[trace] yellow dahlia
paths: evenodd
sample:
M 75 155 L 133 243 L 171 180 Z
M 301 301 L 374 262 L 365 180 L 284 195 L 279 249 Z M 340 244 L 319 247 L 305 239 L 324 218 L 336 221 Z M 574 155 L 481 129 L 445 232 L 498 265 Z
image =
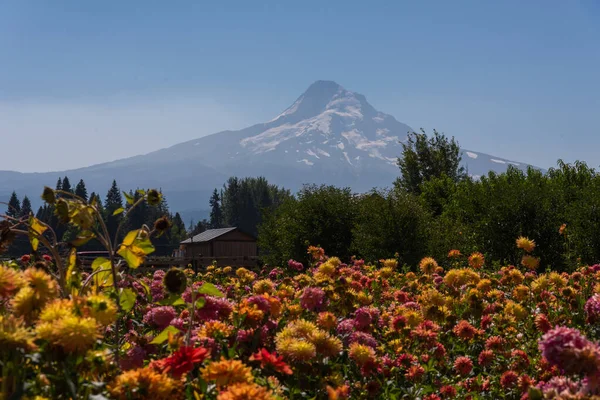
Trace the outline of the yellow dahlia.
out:
M 429 275 L 433 274 L 436 270 L 438 266 L 437 262 L 433 258 L 429 257 L 425 257 L 420 261 L 419 266 L 420 269 L 424 274 Z
M 468 260 L 470 266 L 475 269 L 479 269 L 484 265 L 485 261 L 483 254 L 479 252 L 472 253 Z
M 234 328 L 223 322 L 216 320 L 208 321 L 203 324 L 198 331 L 198 338 L 225 338 L 230 336 Z
M 58 286 L 55 280 L 45 272 L 39 269 L 32 267 L 24 271 L 23 277 L 27 285 L 34 290 L 38 299 L 41 303 L 45 303 L 48 299 L 53 298 L 58 296 Z
M 31 317 L 34 311 L 39 308 L 40 304 L 35 292 L 31 287 L 27 286 L 20 289 L 15 296 L 11 299 L 11 304 L 13 312 L 18 316 Z
M 376 357 L 375 351 L 371 347 L 354 342 L 350 345 L 349 352 L 349 357 L 354 361 L 360 366 L 362 366 L 368 363 L 371 363 L 375 361 Z
M 275 400 L 276 398 L 270 390 L 253 383 L 240 383 L 229 386 L 224 392 L 218 393 L 217 400 Z
M 523 266 L 531 270 L 536 270 L 538 267 L 540 262 L 540 258 L 534 257 L 530 255 L 524 255 L 522 258 L 521 263 Z
M 4 316 L 0 315 L 0 348 L 7 351 L 17 349 L 22 349 L 28 351 L 34 350 L 36 347 L 34 343 L 35 336 L 31 330 L 26 327 L 23 320 L 12 316 Z
M 327 357 L 331 357 L 339 355 L 343 348 L 342 343 L 338 338 L 331 336 L 329 333 L 319 330 L 311 334 L 309 341 L 315 346 L 317 354 Z
M 184 398 L 181 392 L 182 387 L 181 383 L 171 378 L 166 374 L 162 374 L 149 368 L 142 368 L 125 372 L 118 376 L 113 383 L 108 386 L 108 390 L 115 399 L 122 400 L 141 400 L 145 399 L 166 400 L 175 400 Z
M 237 383 L 252 383 L 254 378 L 251 372 L 251 368 L 247 366 L 238 360 L 227 360 L 223 358 L 219 361 L 214 361 L 207 365 L 201 372 L 203 379 L 207 381 L 214 381 L 217 387 L 221 387 Z
M 337 326 L 337 318 L 334 313 L 328 312 L 321 312 L 318 316 L 317 320 L 317 324 L 322 328 L 328 330 L 332 329 Z
M 448 258 L 457 258 L 461 256 L 462 255 L 460 251 L 455 249 L 451 250 L 450 251 L 448 254 Z
M 335 274 L 336 269 L 336 265 L 332 262 L 332 258 L 326 262 L 320 265 L 317 270 L 317 273 L 320 274 L 327 276 L 331 276 Z
M 57 299 L 50 302 L 44 307 L 39 316 L 39 320 L 45 322 L 52 322 L 59 319 L 69 316 L 75 316 L 75 306 L 72 300 L 66 299 Z
M 536 245 L 534 240 L 529 239 L 525 237 L 521 236 L 516 241 L 517 248 L 523 249 L 525 251 L 529 253 L 533 251 Z
M 253 289 L 256 294 L 266 294 L 264 293 L 270 294 L 274 292 L 275 286 L 273 282 L 271 280 L 267 279 L 263 279 L 255 282 L 253 286 Z
M 383 262 L 383 266 L 386 268 L 396 269 L 398 265 L 398 263 L 397 259 L 385 259 Z
M 86 297 L 85 302 L 86 302 L 88 315 L 97 320 L 100 324 L 104 326 L 108 326 L 116 320 L 117 316 L 117 308 L 114 302 L 110 299 L 102 294 L 97 294 Z
M 67 316 L 51 322 L 43 322 L 37 325 L 36 330 L 40 338 L 48 341 L 54 345 L 62 347 L 67 352 L 74 352 L 79 353 L 84 352 L 91 348 L 99 336 L 97 323 L 95 319 L 87 317 L 83 318 L 75 316 Z
M 0 298 L 7 297 L 11 296 L 18 290 L 22 287 L 24 282 L 21 274 L 16 270 L 8 266 L 0 265 Z

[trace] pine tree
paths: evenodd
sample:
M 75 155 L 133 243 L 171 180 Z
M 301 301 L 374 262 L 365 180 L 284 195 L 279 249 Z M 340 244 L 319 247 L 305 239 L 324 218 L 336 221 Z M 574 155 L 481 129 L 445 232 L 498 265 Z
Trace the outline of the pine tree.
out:
M 32 212 L 32 208 L 31 203 L 27 196 L 25 196 L 22 201 L 21 205 L 20 216 L 25 217 L 25 216 L 29 216 Z
M 115 216 L 113 213 L 118 209 L 123 207 L 123 202 L 121 194 L 116 182 L 114 179 L 112 185 L 107 193 L 104 206 L 105 218 L 108 232 L 111 240 L 113 239 L 119 224 L 122 218 L 121 214 Z
M 222 198 L 224 221 L 224 225 L 227 226 L 238 227 L 241 221 L 241 209 L 240 186 L 240 180 L 236 177 L 230 177 L 224 187 L 224 193 Z
M 19 218 L 21 214 L 21 207 L 20 202 L 15 191 L 13 191 L 9 201 L 8 204 L 8 208 L 6 212 L 6 216 L 7 215 L 14 218 Z
M 46 222 L 44 212 L 46 208 L 45 204 L 44 206 L 39 207 L 37 212 L 35 216 L 36 216 L 36 218 L 44 222 Z
M 87 190 L 84 182 L 81 178 L 75 189 L 75 195 L 76 195 L 82 198 L 86 201 L 88 201 L 88 199 Z
M 209 202 L 211 208 L 210 219 L 210 227 L 214 229 L 222 227 L 223 213 L 221 207 L 221 199 L 218 192 L 216 188 L 215 188 Z
M 56 186 L 56 189 L 57 191 L 62 190 L 62 180 L 59 176 Z
M 65 176 L 62 182 L 62 190 L 66 192 L 73 192 L 71 187 L 70 182 L 67 176 Z

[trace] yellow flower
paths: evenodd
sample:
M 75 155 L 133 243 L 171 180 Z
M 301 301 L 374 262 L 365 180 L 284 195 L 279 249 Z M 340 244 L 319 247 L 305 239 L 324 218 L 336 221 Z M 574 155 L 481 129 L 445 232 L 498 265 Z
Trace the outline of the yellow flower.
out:
M 10 267 L 0 265 L 0 298 L 7 297 L 12 295 L 23 286 L 24 282 L 22 277 L 20 273 L 16 270 Z
M 272 392 L 265 388 L 253 383 L 239 383 L 230 386 L 224 391 L 218 394 L 217 400 L 274 400 L 277 398 L 272 393 Z
M 27 285 L 34 290 L 38 300 L 41 304 L 45 303 L 48 299 L 53 298 L 58 296 L 58 286 L 55 280 L 45 272 L 39 269 L 33 267 L 28 269 L 23 273 L 23 277 Z
M 52 322 L 43 322 L 37 325 L 36 330 L 40 338 L 48 341 L 54 345 L 62 347 L 67 352 L 75 352 L 79 353 L 84 352 L 92 347 L 99 335 L 96 320 L 92 318 L 82 318 L 74 316 L 67 316 Z
M 379 272 L 381 277 L 384 278 L 388 278 L 392 276 L 394 272 L 394 271 L 392 268 L 388 267 L 382 267 Z
M 244 301 L 238 308 L 238 314 L 245 317 L 243 321 L 249 325 L 255 325 L 259 323 L 263 319 L 264 315 L 263 311 L 260 310 L 256 304 L 250 304 Z
M 548 277 L 549 281 L 553 285 L 557 288 L 561 288 L 567 285 L 567 279 L 560 275 L 559 273 L 555 272 L 551 272 Z
M 223 268 L 222 272 L 225 274 L 230 274 L 232 272 L 232 268 L 231 266 L 227 266 Z
M 63 299 L 57 299 L 47 304 L 41 312 L 39 316 L 39 320 L 43 322 L 51 322 L 65 317 L 74 315 L 74 305 L 71 300 Z
M 176 400 L 184 398 L 181 392 L 182 387 L 181 383 L 171 378 L 166 374 L 156 372 L 149 368 L 143 368 L 125 372 L 118 376 L 112 384 L 107 387 L 113 397 L 119 400 L 140 400 L 144 399 L 167 400 Z
M 516 269 L 512 269 L 508 271 L 506 275 L 508 279 L 508 281 L 513 283 L 514 284 L 521 284 L 524 280 L 524 276 L 520 270 Z
M 370 295 L 362 291 L 358 293 L 356 297 L 356 300 L 359 304 L 364 306 L 367 305 L 371 304 L 373 300 L 373 297 Z
M 315 347 L 318 354 L 326 357 L 330 357 L 337 356 L 342 350 L 342 342 L 338 338 L 331 336 L 329 333 L 319 330 L 310 335 L 310 341 Z
M 368 363 L 375 361 L 376 357 L 375 351 L 371 347 L 354 342 L 350 345 L 349 352 L 349 357 L 354 361 L 360 366 L 362 366 Z
M 16 316 L 30 317 L 33 313 L 38 307 L 40 305 L 35 292 L 31 287 L 27 286 L 19 290 L 16 295 L 12 298 L 11 303 L 12 308 Z
M 429 275 L 435 272 L 438 266 L 437 262 L 433 258 L 429 257 L 424 257 L 420 262 L 419 267 L 422 272 L 427 275 Z
M 397 268 L 398 264 L 398 263 L 397 259 L 387 259 L 383 261 L 383 264 L 384 268 L 389 268 L 393 270 Z
M 521 236 L 522 237 L 517 238 L 516 242 L 517 248 L 523 249 L 525 251 L 529 253 L 533 251 L 536 245 L 534 240 L 529 239 L 525 237 Z
M 513 297 L 518 300 L 520 301 L 524 300 L 528 297 L 529 293 L 529 289 L 527 286 L 523 285 L 519 285 L 514 288 L 513 293 Z
M 200 328 L 198 332 L 198 338 L 225 338 L 230 336 L 234 328 L 227 324 L 217 320 L 205 322 Z
M 219 387 L 237 383 L 251 383 L 255 380 L 251 373 L 251 368 L 247 366 L 238 360 L 227 360 L 223 358 L 219 361 L 214 361 L 207 365 L 201 372 L 203 378 L 207 381 L 214 381 L 218 388 Z
M 450 251 L 448 254 L 448 258 L 457 258 L 461 256 L 462 255 L 460 251 L 455 249 L 451 250 Z
M 512 301 L 508 301 L 505 306 L 504 308 L 504 312 L 508 315 L 512 316 L 518 320 L 521 320 L 527 317 L 529 313 L 528 312 L 523 306 Z
M 476 253 L 472 253 L 468 260 L 470 266 L 475 269 L 479 269 L 480 268 L 484 265 L 485 261 L 483 254 L 479 252 L 474 252 Z
M 335 274 L 336 269 L 336 265 L 332 260 L 334 259 L 329 259 L 328 261 L 322 264 L 318 267 L 317 273 L 324 275 L 329 277 Z M 339 265 L 339 259 L 337 259 L 338 263 L 337 265 Z
M 254 283 L 253 288 L 254 292 L 257 294 L 265 294 L 265 293 L 269 294 L 273 293 L 275 287 L 273 282 L 271 280 L 267 279 L 262 279 L 264 280 L 259 280 Z
M 477 289 L 484 293 L 487 293 L 491 288 L 491 281 L 488 279 L 483 279 L 476 285 Z
M 22 349 L 30 352 L 36 348 L 34 341 L 35 337 L 32 331 L 26 327 L 22 319 L 19 319 L 13 316 L 6 316 L 0 315 L 0 348 L 6 351 L 17 349 Z
M 538 268 L 540 262 L 539 258 L 528 255 L 524 255 L 522 258 L 521 263 L 522 265 L 531 270 L 534 270 Z
M 95 295 L 91 295 L 86 298 L 87 310 L 90 316 L 98 321 L 101 325 L 105 326 L 109 325 L 115 321 L 117 316 L 117 308 L 112 300 L 108 298 L 102 294 L 97 294 Z
M 334 313 L 328 312 L 322 312 L 318 315 L 317 324 L 322 328 L 328 330 L 333 329 L 337 324 L 337 318 Z
M 333 266 L 337 268 L 338 267 L 341 265 L 341 260 L 337 257 L 332 257 L 328 259 L 327 262 L 333 265 Z

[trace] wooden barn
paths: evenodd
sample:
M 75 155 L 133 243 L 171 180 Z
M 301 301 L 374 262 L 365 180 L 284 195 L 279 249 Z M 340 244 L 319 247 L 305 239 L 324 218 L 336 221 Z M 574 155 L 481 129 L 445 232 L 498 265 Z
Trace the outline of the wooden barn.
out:
M 181 242 L 182 256 L 189 260 L 195 260 L 200 266 L 209 264 L 216 260 L 221 267 L 227 265 L 236 266 L 252 266 L 257 264 L 257 241 L 255 237 L 242 231 L 235 227 L 230 228 L 210 229 L 185 240 Z

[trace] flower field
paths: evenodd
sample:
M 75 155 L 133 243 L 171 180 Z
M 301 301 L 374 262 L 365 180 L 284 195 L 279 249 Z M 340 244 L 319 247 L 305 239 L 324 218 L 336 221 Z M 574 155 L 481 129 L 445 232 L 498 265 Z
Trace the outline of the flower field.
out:
M 81 274 L 81 288 L 61 297 L 58 282 L 46 272 L 54 261 L 49 257 L 33 265 L 28 255 L 18 264 L 0 266 L 0 352 L 2 356 L 2 391 L 4 398 L 55 399 L 274 399 L 282 398 L 491 399 L 591 398 L 599 392 L 600 349 L 596 343 L 600 308 L 600 266 L 582 266 L 574 273 L 538 273 L 523 266 L 507 266 L 492 272 L 480 252 L 464 257 L 457 249 L 450 252 L 447 260 L 422 259 L 416 273 L 400 269 L 393 258 L 370 266 L 357 258 L 345 263 L 335 257 L 327 257 L 322 248 L 310 247 L 310 265 L 291 260 L 284 268 L 267 268 L 259 273 L 242 268 L 212 266 L 197 274 L 190 270 L 158 270 L 147 276 L 122 275 L 118 283 L 120 302 L 113 301 L 113 276 L 107 273 Z M 533 242 L 521 237 L 516 243 L 524 252 L 523 264 L 531 266 Z

